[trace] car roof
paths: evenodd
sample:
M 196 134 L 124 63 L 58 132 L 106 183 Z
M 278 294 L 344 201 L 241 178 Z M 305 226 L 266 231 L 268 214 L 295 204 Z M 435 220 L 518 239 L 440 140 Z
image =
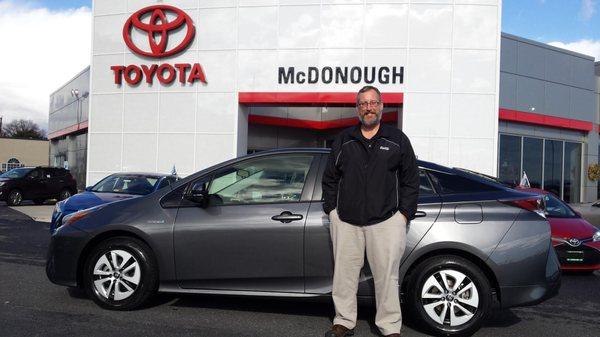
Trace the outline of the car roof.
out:
M 173 176 L 170 174 L 161 173 L 145 172 L 118 172 L 111 175 L 126 176 L 134 176 L 153 177 L 162 177 Z
M 332 150 L 329 148 L 313 148 L 298 147 L 294 148 L 282 148 L 266 150 L 254 153 L 246 156 L 247 158 L 263 156 L 264 155 L 282 153 L 310 153 L 329 154 Z M 430 162 L 417 159 L 418 166 L 429 169 L 436 170 L 444 172 L 452 172 L 453 169 L 440 165 Z

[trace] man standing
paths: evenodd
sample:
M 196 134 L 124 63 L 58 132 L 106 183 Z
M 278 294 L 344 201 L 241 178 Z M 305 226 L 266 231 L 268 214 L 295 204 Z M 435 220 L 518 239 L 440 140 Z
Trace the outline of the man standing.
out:
M 324 211 L 329 214 L 334 261 L 334 271 L 332 295 L 336 313 L 331 330 L 326 333 L 325 337 L 340 337 L 353 335 L 357 314 L 357 293 L 360 271 L 364 263 L 365 248 L 374 280 L 377 312 L 375 322 L 384 336 L 399 337 L 402 320 L 399 297 L 399 266 L 405 247 L 407 222 L 414 218 L 417 206 L 419 178 L 415 156 L 409 140 L 400 129 L 381 124 L 383 104 L 379 90 L 372 86 L 364 86 L 357 94 L 357 109 L 360 125 L 344 130 L 336 137 L 323 178 Z

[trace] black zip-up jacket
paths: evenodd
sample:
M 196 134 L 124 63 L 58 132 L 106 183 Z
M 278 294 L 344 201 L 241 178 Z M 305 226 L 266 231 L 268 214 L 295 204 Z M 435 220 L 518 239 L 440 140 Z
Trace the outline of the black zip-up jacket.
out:
M 382 124 L 375 136 L 367 140 L 361 133 L 360 125 L 346 129 L 339 134 L 334 141 L 322 182 L 322 187 L 324 198 L 323 209 L 327 213 L 336 208 L 341 220 L 356 225 L 369 225 L 381 222 L 391 217 L 396 211 L 400 211 L 408 220 L 413 220 L 417 207 L 419 184 L 419 177 L 417 164 L 413 149 L 407 136 L 399 129 Z

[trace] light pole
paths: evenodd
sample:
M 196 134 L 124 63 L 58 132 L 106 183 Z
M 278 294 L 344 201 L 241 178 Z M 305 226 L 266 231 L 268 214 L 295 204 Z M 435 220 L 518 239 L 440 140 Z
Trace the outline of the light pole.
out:
M 76 108 L 77 120 L 77 124 L 81 123 L 80 122 L 80 101 L 79 90 L 77 89 L 73 89 L 71 90 L 71 94 L 76 100 Z

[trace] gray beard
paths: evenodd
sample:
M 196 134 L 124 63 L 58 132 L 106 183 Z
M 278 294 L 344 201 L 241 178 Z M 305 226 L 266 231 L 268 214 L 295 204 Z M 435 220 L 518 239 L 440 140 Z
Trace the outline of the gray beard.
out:
M 367 121 L 365 121 L 364 117 L 361 115 L 358 116 L 361 123 L 363 125 L 367 127 L 371 127 L 380 123 L 382 115 L 382 112 L 378 112 L 377 114 L 376 112 L 376 118 L 369 122 Z

